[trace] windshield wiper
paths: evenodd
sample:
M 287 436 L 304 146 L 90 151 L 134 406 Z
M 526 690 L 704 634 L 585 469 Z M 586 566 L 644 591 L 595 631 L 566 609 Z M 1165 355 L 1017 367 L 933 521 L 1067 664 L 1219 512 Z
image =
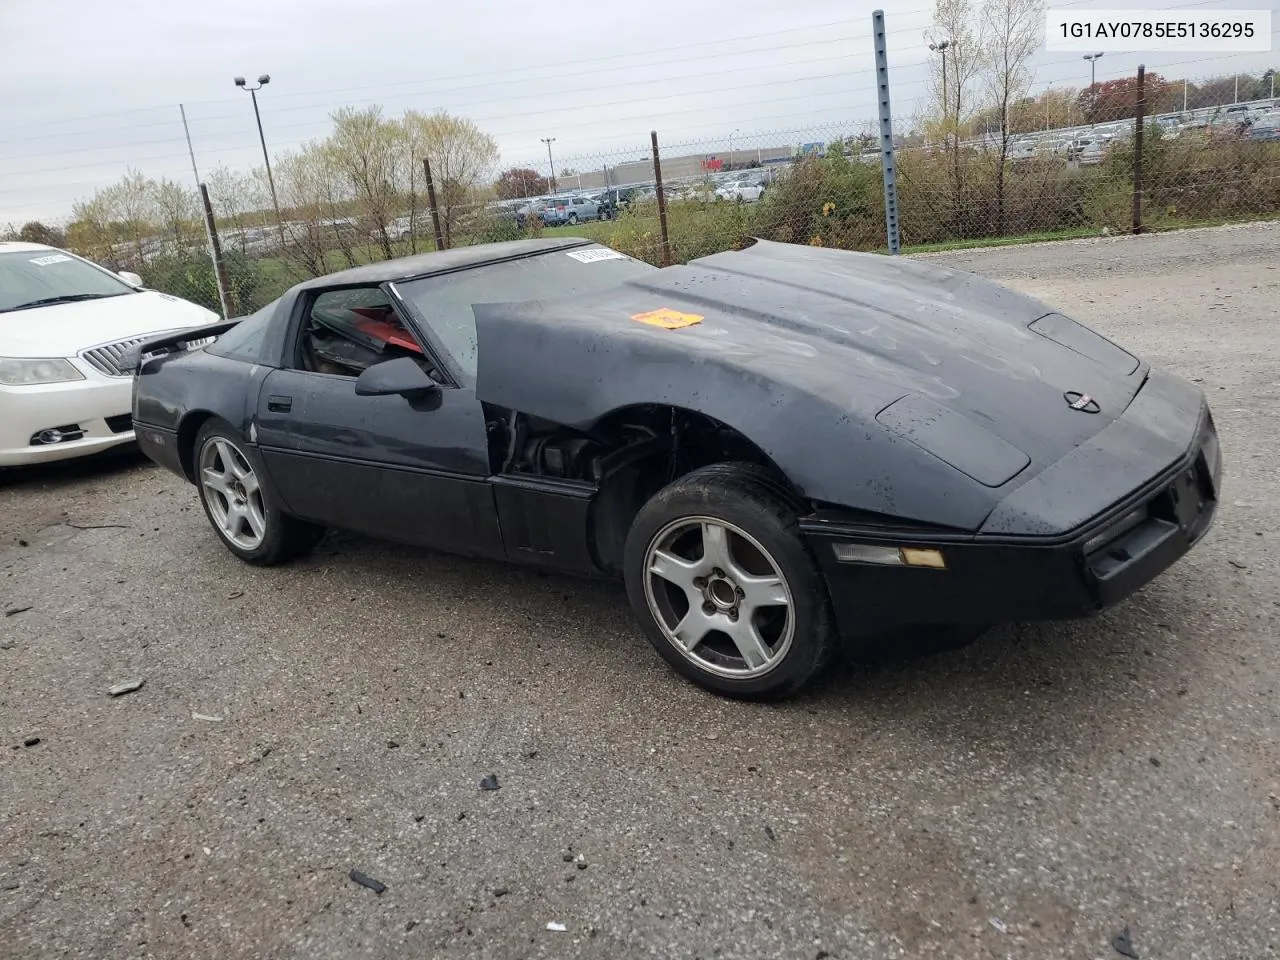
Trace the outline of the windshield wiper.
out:
M 0 312 L 10 312 L 43 306 L 64 303 L 84 301 L 119 296 L 124 294 L 81 293 L 79 294 L 70 294 L 47 297 L 23 303 Z

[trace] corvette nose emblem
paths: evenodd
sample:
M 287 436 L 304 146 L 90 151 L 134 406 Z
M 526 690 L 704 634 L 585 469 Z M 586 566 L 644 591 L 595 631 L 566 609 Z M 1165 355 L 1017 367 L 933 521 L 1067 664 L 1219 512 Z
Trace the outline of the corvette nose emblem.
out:
M 1087 394 L 1075 391 L 1069 391 L 1064 394 L 1064 398 L 1072 410 L 1093 414 L 1100 412 L 1100 407 L 1096 400 Z

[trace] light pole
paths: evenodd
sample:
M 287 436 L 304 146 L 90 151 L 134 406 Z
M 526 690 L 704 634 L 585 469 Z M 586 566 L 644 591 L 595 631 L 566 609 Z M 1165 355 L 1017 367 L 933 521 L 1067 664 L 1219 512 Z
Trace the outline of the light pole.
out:
M 258 106 L 256 98 L 256 92 L 270 82 L 270 75 L 263 74 L 258 77 L 256 86 L 246 86 L 246 79 L 242 76 L 235 77 L 234 82 L 236 86 L 249 92 L 252 99 L 264 160 L 267 175 L 280 238 L 283 247 L 285 241 L 282 220 L 272 173 Z
M 942 80 L 942 102 L 944 109 L 943 114 L 944 126 L 948 118 L 949 112 L 949 104 L 947 90 L 947 80 L 946 51 L 951 44 L 950 40 L 944 40 L 929 44 L 929 50 L 941 53 Z
M 539 138 L 547 147 L 550 171 L 551 183 L 550 185 L 552 193 L 556 193 L 556 180 L 551 145 L 557 138 L 551 137 L 549 138 Z
M 1104 54 L 1101 52 L 1089 55 L 1084 55 L 1083 59 L 1090 62 L 1091 67 L 1090 102 L 1090 127 L 1094 127 L 1096 120 L 1096 104 L 1097 100 L 1096 79 L 1096 59 L 1100 58 Z

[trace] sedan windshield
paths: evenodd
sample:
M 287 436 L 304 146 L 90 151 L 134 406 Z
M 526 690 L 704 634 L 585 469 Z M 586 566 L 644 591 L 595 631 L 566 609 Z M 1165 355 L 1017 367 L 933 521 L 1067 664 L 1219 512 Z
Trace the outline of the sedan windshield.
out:
M 512 302 L 572 298 L 613 287 L 652 272 L 658 268 L 601 246 L 594 245 L 550 252 L 395 284 L 398 294 L 413 307 L 468 377 L 475 377 L 477 367 L 476 330 L 472 304 Z
M 0 252 L 0 314 L 47 305 L 116 296 L 132 293 L 134 289 L 108 273 L 68 254 L 53 250 L 30 250 L 23 252 Z

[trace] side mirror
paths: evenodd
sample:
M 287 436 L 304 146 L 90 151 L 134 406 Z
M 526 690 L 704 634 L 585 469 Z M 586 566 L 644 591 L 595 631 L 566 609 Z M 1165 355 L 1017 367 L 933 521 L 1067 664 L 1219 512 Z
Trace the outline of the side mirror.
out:
M 412 357 L 400 357 L 370 366 L 356 380 L 355 393 L 360 396 L 377 396 L 402 395 L 410 397 L 440 391 L 440 385 L 428 375 Z
M 117 273 L 118 277 L 131 286 L 140 287 L 144 285 L 142 279 L 138 274 L 127 271 L 121 271 Z

